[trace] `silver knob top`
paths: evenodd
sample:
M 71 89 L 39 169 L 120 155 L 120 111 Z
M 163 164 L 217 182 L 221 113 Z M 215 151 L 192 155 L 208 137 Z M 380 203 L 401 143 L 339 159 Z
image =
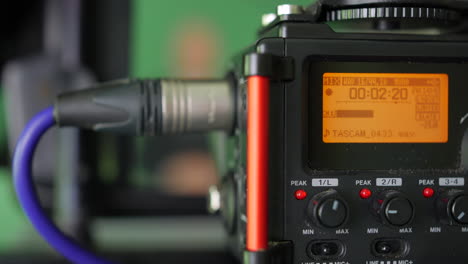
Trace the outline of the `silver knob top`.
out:
M 283 5 L 279 5 L 277 8 L 277 14 L 278 16 L 285 15 L 298 14 L 302 14 L 304 11 L 303 7 L 299 5 L 285 4 Z
M 221 196 L 218 187 L 214 185 L 213 185 L 209 187 L 208 194 L 208 209 L 209 213 L 214 214 L 215 214 L 219 212 L 221 207 Z

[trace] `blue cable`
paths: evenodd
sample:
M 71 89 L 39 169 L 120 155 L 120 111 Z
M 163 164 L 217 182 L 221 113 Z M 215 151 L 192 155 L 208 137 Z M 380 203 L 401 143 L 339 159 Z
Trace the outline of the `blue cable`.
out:
M 35 190 L 31 173 L 33 156 L 36 148 L 41 138 L 47 130 L 55 125 L 53 107 L 49 107 L 36 115 L 27 125 L 19 139 L 16 147 L 13 162 L 13 166 L 14 184 L 19 201 L 25 212 L 32 224 L 42 237 L 57 251 L 73 263 L 78 264 L 111 264 L 112 262 L 101 258 L 80 246 L 60 231 L 47 216 L 44 212 L 41 206 Z

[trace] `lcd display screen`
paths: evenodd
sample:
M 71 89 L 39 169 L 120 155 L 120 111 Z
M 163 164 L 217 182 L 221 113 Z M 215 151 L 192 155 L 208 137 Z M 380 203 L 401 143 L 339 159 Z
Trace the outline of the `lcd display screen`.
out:
M 325 72 L 323 76 L 322 92 L 323 96 L 322 139 L 324 143 L 444 143 L 448 141 L 449 80 L 447 74 L 417 73 L 347 73 Z

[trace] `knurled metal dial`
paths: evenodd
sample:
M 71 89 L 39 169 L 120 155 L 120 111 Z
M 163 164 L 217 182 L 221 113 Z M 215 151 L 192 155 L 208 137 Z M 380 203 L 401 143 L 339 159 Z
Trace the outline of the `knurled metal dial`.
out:
M 339 21 L 363 19 L 420 19 L 444 21 L 454 21 L 459 20 L 461 16 L 458 11 L 443 8 L 425 7 L 352 7 L 354 8 L 342 9 L 337 9 L 327 10 L 326 15 L 326 21 Z

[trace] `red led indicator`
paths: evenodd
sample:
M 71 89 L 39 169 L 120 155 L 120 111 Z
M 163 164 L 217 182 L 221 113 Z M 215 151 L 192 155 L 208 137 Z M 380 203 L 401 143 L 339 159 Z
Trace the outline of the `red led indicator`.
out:
M 368 189 L 361 189 L 359 194 L 362 199 L 367 199 L 371 197 L 372 195 L 372 191 Z
M 434 190 L 431 188 L 425 188 L 423 191 L 423 196 L 426 198 L 431 198 L 434 194 Z
M 307 192 L 303 190 L 297 190 L 295 193 L 295 198 L 298 200 L 304 200 L 307 196 Z

